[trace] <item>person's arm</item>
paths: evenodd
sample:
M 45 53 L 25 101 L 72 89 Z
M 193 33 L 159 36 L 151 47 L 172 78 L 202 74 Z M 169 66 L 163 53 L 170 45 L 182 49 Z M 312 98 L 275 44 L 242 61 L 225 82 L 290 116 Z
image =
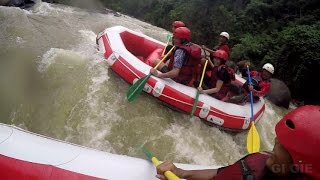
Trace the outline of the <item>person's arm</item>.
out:
M 259 91 L 258 91 L 254 89 L 253 88 L 253 87 L 250 87 L 250 89 L 252 88 L 252 92 L 254 96 L 260 96 L 258 97 L 265 96 L 270 89 L 270 82 L 264 82 L 260 84 L 260 86 L 261 90 Z
M 180 69 L 176 68 L 175 68 L 168 72 L 164 73 L 159 72 L 155 69 L 153 67 L 150 71 L 151 74 L 157 77 L 162 78 L 173 78 L 178 76 L 180 71 Z
M 203 44 L 202 48 L 207 51 L 211 53 L 214 53 L 215 51 L 216 50 L 212 50 L 208 48 L 204 45 Z
M 213 88 L 205 90 L 200 91 L 201 93 L 210 94 L 216 93 L 219 92 L 223 84 L 223 81 L 222 80 L 218 80 L 216 83 L 216 84 L 215 88 Z
M 214 64 L 213 63 L 209 58 L 208 62 L 212 69 L 213 67 L 214 69 Z
M 156 177 L 162 180 L 166 180 L 164 173 L 166 171 L 170 171 L 172 172 L 180 178 L 186 179 L 189 180 L 209 180 L 213 178 L 217 174 L 217 170 L 215 169 L 194 170 L 184 170 L 176 167 L 172 162 L 166 161 L 158 166 L 157 167 L 157 173 Z
M 180 69 L 176 68 L 172 69 L 171 71 L 164 73 L 158 73 L 158 76 L 156 77 L 163 78 L 174 78 L 178 76 L 180 71 Z
M 217 170 L 215 169 L 205 169 L 203 170 L 182 170 L 184 171 L 182 175 L 183 175 L 182 178 L 189 180 L 209 180 L 213 179 L 216 174 L 217 174 Z
M 258 97 L 265 96 L 266 94 L 270 89 L 270 82 L 262 81 L 264 82 L 260 82 L 259 85 L 260 87 L 260 91 L 255 90 L 252 85 L 249 86 L 249 90 L 251 90 L 254 96 L 260 96 Z M 259 76 L 261 74 L 257 71 L 251 71 L 250 73 L 251 77 L 255 76 Z
M 157 77 L 162 78 L 174 78 L 178 76 L 181 68 L 182 68 L 184 61 L 186 57 L 186 52 L 182 49 L 177 49 L 174 54 L 173 67 L 173 69 L 168 72 L 164 73 L 160 73 L 153 68 L 150 71 L 151 74 Z
M 173 65 L 173 69 L 168 72 L 160 74 L 159 75 L 158 77 L 161 78 L 174 78 L 178 76 L 181 68 L 182 68 L 184 62 L 186 58 L 186 54 L 185 50 L 181 49 L 177 49 L 174 54 Z

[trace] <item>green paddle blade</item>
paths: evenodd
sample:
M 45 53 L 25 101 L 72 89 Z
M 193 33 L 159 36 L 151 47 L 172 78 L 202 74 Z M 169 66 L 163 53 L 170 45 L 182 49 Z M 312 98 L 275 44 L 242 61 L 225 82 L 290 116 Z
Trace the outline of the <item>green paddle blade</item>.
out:
M 200 92 L 199 91 L 198 89 L 197 92 L 194 103 L 192 109 L 191 116 L 193 116 L 194 112 L 195 112 L 199 97 Z M 201 79 L 199 85 L 199 87 L 202 87 L 203 80 L 206 69 L 208 63 L 208 59 L 207 58 L 202 72 Z
M 142 78 L 141 78 L 135 83 L 130 87 L 127 93 L 127 98 L 129 102 L 132 102 L 142 91 L 148 79 L 151 75 L 151 73 L 148 74 L 148 75 Z
M 145 155 L 147 156 L 150 161 L 151 161 L 151 160 L 153 156 L 153 155 L 149 150 L 144 147 L 142 147 L 142 149 Z
M 167 41 L 167 43 L 168 45 L 170 41 L 171 43 L 173 36 L 171 34 L 167 34 L 167 39 L 166 37 Z
M 198 90 L 197 91 L 197 92 L 194 103 L 192 109 L 191 115 L 192 117 L 196 109 L 199 97 L 199 93 L 200 94 Z
M 250 154 L 252 153 L 259 152 L 260 148 L 260 139 L 259 134 L 254 124 L 254 123 L 253 121 L 250 129 L 248 133 L 247 140 L 247 150 Z

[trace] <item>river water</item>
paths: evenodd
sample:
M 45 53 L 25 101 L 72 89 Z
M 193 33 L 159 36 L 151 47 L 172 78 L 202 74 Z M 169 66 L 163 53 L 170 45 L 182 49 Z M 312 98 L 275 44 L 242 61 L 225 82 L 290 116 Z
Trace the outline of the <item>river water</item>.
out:
M 124 15 L 117 17 L 112 14 L 101 14 L 61 5 L 56 5 L 39 2 L 33 9 L 28 11 L 17 8 L 0 7 L 0 122 L 17 126 L 30 131 L 116 154 L 123 154 L 135 157 L 145 158 L 139 146 L 145 145 L 157 155 L 160 160 L 168 159 L 175 162 L 205 165 L 226 165 L 235 161 L 246 154 L 246 142 L 247 132 L 236 134 L 231 134 L 203 124 L 199 119 L 170 109 L 154 98 L 143 94 L 132 103 L 127 102 L 126 95 L 129 85 L 111 70 L 101 54 L 96 49 L 95 39 L 97 34 L 106 28 L 118 25 L 124 26 L 147 35 L 164 42 L 166 41 L 167 31 L 136 19 Z M 262 150 L 271 150 L 273 146 L 274 132 L 274 125 L 288 110 L 277 107 L 266 101 L 266 111 L 256 126 L 261 137 Z

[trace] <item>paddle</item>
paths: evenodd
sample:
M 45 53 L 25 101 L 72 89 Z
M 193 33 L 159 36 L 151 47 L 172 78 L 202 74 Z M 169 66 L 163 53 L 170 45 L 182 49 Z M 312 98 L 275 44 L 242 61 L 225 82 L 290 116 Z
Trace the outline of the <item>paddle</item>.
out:
M 251 111 L 251 125 L 250 129 L 248 133 L 247 140 L 247 150 L 249 154 L 254 153 L 259 151 L 260 149 L 260 138 L 257 130 L 254 123 L 253 106 L 253 96 L 252 91 L 250 91 L 250 95 Z M 252 84 L 250 73 L 249 66 L 247 66 L 247 71 L 249 83 L 249 85 L 253 85 Z
M 167 34 L 167 43 L 163 51 L 161 56 L 164 56 L 166 50 L 168 46 L 170 41 L 171 41 L 172 37 L 170 34 Z
M 142 149 L 145 154 L 152 163 L 157 167 L 160 163 L 160 161 L 155 157 L 154 157 L 152 153 L 144 147 L 142 147 Z M 170 171 L 166 171 L 164 174 L 167 179 L 170 180 L 180 180 L 180 178 Z
M 148 72 L 150 73 L 146 76 L 142 78 L 141 78 L 135 83 L 130 87 L 127 93 L 127 98 L 129 102 L 132 102 L 137 97 L 139 93 L 141 93 L 147 81 L 151 75 L 151 72 Z M 158 69 L 157 68 L 167 57 L 173 51 L 174 47 L 174 45 L 170 50 L 162 59 L 154 68 L 154 69 Z
M 198 89 L 197 90 L 197 91 L 194 103 L 192 108 L 191 115 L 192 117 L 194 113 L 195 112 L 198 101 L 199 95 L 200 94 Z M 206 59 L 206 60 L 202 74 L 200 82 L 198 88 L 200 87 L 202 86 L 204 75 L 206 70 L 207 62 L 208 64 L 208 59 Z

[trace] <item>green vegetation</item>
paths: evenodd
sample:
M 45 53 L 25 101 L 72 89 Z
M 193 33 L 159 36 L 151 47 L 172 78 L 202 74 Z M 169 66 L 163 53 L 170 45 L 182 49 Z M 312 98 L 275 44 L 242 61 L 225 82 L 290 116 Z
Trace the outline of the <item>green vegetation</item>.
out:
M 230 60 L 237 61 L 245 59 L 252 61 L 257 67 L 261 66 L 266 62 L 270 62 L 274 64 L 276 68 L 274 77 L 283 80 L 289 87 L 295 99 L 303 100 L 307 103 L 312 104 L 320 104 L 320 89 L 318 84 L 320 75 L 320 0 L 99 0 L 95 0 L 95 4 L 101 4 L 106 7 L 151 23 L 157 26 L 170 30 L 172 21 L 177 20 L 183 20 L 192 31 L 194 42 L 212 47 L 216 44 L 216 38 L 221 31 L 227 31 L 231 36 L 230 44 L 232 48 Z M 80 0 L 75 1 L 61 0 L 68 4 L 70 2 L 80 2 Z M 79 5 L 80 3 L 72 5 Z

